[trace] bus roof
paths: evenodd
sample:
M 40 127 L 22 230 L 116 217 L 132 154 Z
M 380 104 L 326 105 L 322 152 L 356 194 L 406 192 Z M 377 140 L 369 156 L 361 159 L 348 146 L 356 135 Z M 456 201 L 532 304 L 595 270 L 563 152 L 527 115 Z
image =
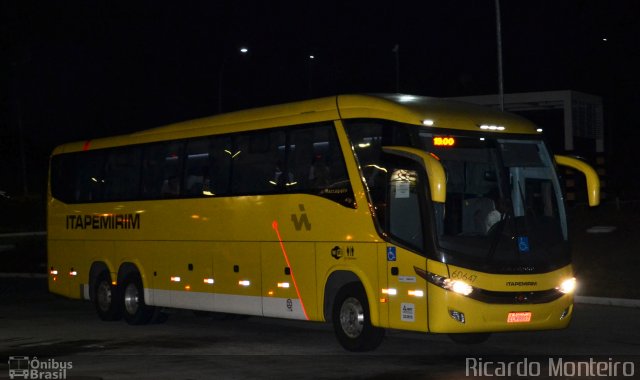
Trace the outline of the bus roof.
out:
M 495 132 L 536 134 L 536 126 L 531 122 L 516 115 L 462 102 L 422 96 L 399 94 L 368 94 L 364 95 L 341 95 L 238 111 L 181 122 L 124 135 L 61 145 L 54 150 L 53 154 L 83 150 L 192 137 L 210 134 L 219 134 L 340 119 L 358 119 L 370 118 L 392 120 L 404 123 L 422 125 L 432 123 L 434 128 L 441 129 L 480 131 L 480 126 L 485 125 L 503 126 L 504 130 Z

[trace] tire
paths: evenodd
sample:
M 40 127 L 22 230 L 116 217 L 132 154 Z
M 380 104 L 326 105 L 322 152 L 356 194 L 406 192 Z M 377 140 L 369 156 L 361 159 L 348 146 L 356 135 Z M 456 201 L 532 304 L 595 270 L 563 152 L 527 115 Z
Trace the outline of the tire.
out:
M 449 334 L 450 339 L 457 343 L 462 344 L 478 344 L 483 343 L 488 340 L 492 333 L 459 333 L 455 334 Z
M 144 292 L 140 275 L 136 272 L 131 274 L 127 275 L 121 285 L 122 305 L 123 316 L 126 322 L 131 325 L 142 325 L 150 323 L 156 311 L 154 307 L 146 305 L 144 298 Z
M 113 285 L 109 273 L 104 271 L 97 276 L 93 285 L 93 299 L 95 308 L 99 318 L 104 321 L 114 321 L 122 319 L 122 305 L 118 287 Z
M 158 307 L 152 307 L 155 309 L 149 323 L 154 324 L 160 324 L 164 323 L 168 320 L 169 316 L 169 313 L 165 312 L 162 308 Z
M 385 333 L 385 329 L 374 327 L 371 323 L 369 307 L 365 291 L 360 283 L 352 283 L 344 286 L 338 293 L 335 299 L 332 312 L 332 319 L 336 336 L 340 344 L 348 351 L 361 352 L 374 350 L 380 345 Z

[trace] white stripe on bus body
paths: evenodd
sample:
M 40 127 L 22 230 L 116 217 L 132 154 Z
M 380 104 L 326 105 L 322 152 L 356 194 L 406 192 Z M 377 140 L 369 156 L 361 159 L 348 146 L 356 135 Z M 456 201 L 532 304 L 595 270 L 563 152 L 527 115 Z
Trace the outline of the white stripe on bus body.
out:
M 145 288 L 145 297 L 149 305 L 164 307 L 182 308 L 186 309 L 263 316 L 284 318 L 306 320 L 299 299 L 291 299 L 289 303 L 287 298 L 236 295 L 202 292 L 192 292 L 172 290 L 152 289 Z

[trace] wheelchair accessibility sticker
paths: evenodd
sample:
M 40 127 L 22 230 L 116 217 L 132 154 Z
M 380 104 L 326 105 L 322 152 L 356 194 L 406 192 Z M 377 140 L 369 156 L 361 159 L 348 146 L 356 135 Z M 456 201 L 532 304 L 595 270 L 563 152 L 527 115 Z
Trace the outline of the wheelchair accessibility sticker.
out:
M 396 247 L 387 247 L 387 260 L 390 261 L 396 261 Z
M 517 240 L 519 251 L 523 253 L 527 253 L 530 252 L 530 247 L 528 237 L 520 236 L 521 237 L 517 237 Z

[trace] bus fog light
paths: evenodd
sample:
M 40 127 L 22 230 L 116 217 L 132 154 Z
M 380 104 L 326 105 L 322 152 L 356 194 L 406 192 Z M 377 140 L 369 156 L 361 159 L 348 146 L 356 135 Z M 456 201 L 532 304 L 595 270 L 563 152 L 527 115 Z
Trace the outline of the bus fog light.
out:
M 464 313 L 455 310 L 451 310 L 450 308 L 449 312 L 450 316 L 455 320 L 461 323 L 465 323 L 465 317 Z
M 563 281 L 557 289 L 561 292 L 565 294 L 572 293 L 574 292 L 577 286 L 577 282 L 575 278 L 570 278 L 570 279 Z

